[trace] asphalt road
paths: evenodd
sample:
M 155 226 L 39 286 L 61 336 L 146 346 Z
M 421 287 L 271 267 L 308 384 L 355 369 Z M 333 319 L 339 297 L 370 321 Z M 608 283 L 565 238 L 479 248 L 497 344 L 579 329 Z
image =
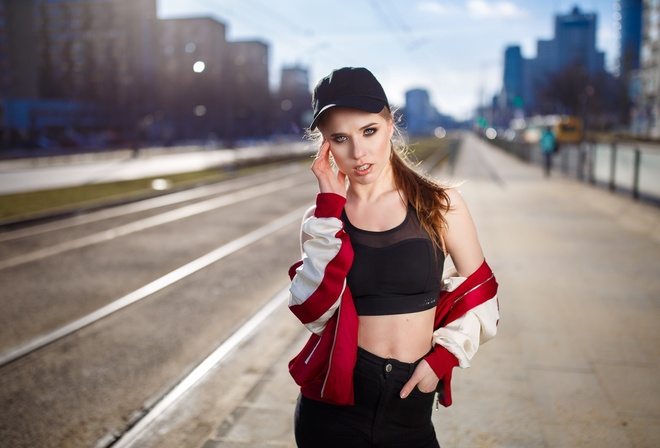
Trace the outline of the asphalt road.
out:
M 245 179 L 207 187 L 194 200 L 174 196 L 170 204 L 148 206 L 138 211 L 129 207 L 107 210 L 27 229 L 17 229 L 0 235 L 0 447 L 107 447 L 133 424 L 159 399 L 289 282 L 285 268 L 299 257 L 298 231 L 303 210 L 313 199 L 317 186 L 306 165 L 292 164 Z M 103 313 L 116 305 L 116 311 Z

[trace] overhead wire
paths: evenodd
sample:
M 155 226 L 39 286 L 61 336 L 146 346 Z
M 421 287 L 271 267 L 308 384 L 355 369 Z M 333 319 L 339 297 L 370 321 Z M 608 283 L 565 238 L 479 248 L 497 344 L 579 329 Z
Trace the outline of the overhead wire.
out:
M 207 8 L 221 12 L 229 20 L 236 21 L 265 34 L 264 40 L 269 40 L 269 36 L 275 40 L 274 36 L 284 41 L 294 47 L 302 47 L 300 39 L 301 36 L 307 39 L 313 38 L 315 34 L 313 30 L 307 27 L 299 25 L 296 21 L 268 6 L 261 2 L 255 1 L 245 1 L 243 2 L 260 13 L 265 15 L 266 20 L 260 20 L 253 15 L 243 14 L 230 7 L 226 3 L 219 0 L 193 0 L 197 3 Z M 332 51 L 331 46 L 326 44 L 322 46 L 315 44 L 310 48 L 322 48 L 324 52 Z M 281 27 L 275 27 L 271 24 L 275 24 L 284 25 Z M 272 17 L 277 17 L 279 20 L 272 21 Z
M 424 36 L 418 37 L 414 36 L 413 30 L 405 21 L 402 14 L 397 9 L 391 0 L 368 0 L 374 9 L 387 29 L 394 29 L 399 36 L 396 40 L 413 65 L 426 75 L 430 83 L 437 79 L 437 74 L 428 68 L 429 67 L 421 63 L 421 59 L 412 53 L 418 49 L 424 46 L 429 42 L 428 38 Z M 388 3 L 390 11 L 394 11 L 395 19 L 388 14 L 388 8 L 383 7 L 383 3 Z

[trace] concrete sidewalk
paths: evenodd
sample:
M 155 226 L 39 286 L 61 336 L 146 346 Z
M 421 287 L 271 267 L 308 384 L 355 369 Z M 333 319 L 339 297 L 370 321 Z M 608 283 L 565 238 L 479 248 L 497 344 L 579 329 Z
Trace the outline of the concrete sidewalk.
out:
M 463 141 L 454 173 L 437 173 L 442 178 L 466 181 L 459 187 L 472 211 L 486 256 L 499 281 L 501 314 L 498 336 L 480 349 L 469 370 L 455 369 L 453 387 L 454 405 L 433 412 L 436 429 L 442 448 L 542 448 L 578 447 L 655 448 L 660 446 L 660 223 L 660 210 L 556 175 L 545 180 L 539 167 L 527 165 L 470 135 Z M 279 332 L 258 335 L 234 357 L 239 360 L 261 352 L 260 361 L 267 353 L 273 360 L 241 399 L 240 405 L 219 415 L 212 427 L 198 427 L 195 434 L 177 446 L 206 447 L 293 447 L 292 422 L 297 389 L 286 370 L 287 361 L 296 353 L 308 335 L 284 307 L 270 320 Z M 231 367 L 235 379 L 239 377 L 240 363 Z M 167 439 L 162 426 L 159 435 Z

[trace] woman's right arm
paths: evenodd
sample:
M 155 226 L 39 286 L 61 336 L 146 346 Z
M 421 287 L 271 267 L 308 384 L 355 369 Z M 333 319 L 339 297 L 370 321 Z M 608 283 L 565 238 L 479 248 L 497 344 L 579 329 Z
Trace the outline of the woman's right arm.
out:
M 289 271 L 291 279 L 289 306 L 291 310 L 309 330 L 317 334 L 322 333 L 328 321 L 336 311 L 341 302 L 341 297 L 345 288 L 347 274 L 352 262 L 353 254 L 347 235 L 343 229 L 343 223 L 340 218 L 346 199 L 336 193 L 318 193 L 315 205 L 306 215 L 301 228 L 302 260 L 292 266 Z

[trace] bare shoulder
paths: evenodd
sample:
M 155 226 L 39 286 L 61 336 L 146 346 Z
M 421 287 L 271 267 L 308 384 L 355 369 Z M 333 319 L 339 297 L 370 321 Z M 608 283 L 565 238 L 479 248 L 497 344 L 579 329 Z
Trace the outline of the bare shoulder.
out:
M 450 215 L 454 215 L 468 212 L 467 204 L 465 200 L 459 191 L 456 187 L 449 187 L 444 190 L 447 195 L 449 202 L 450 208 L 447 214 Z
M 450 200 L 450 210 L 445 216 L 447 226 L 445 236 L 445 242 L 447 249 L 453 260 L 454 264 L 460 275 L 467 277 L 480 266 L 484 258 L 474 223 L 464 198 L 456 188 L 448 188 L 446 192 Z

